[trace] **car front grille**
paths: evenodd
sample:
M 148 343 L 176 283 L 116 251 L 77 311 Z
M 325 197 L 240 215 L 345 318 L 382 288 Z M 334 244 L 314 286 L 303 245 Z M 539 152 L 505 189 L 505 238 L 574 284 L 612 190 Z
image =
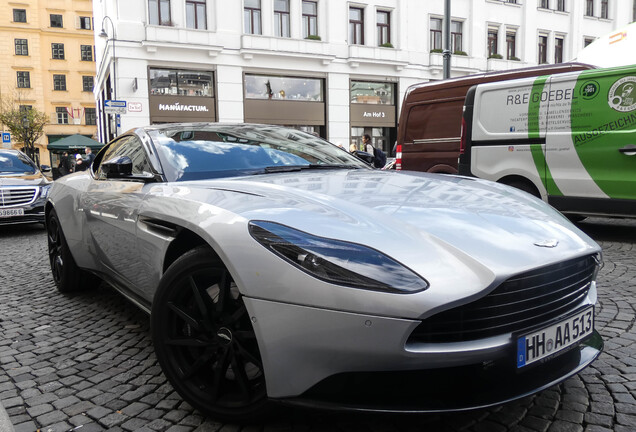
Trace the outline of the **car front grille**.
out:
M 541 326 L 573 310 L 586 296 L 589 290 L 598 264 L 594 256 L 587 256 L 540 268 L 508 279 L 483 298 L 456 308 L 442 312 L 424 320 L 412 333 L 409 342 L 423 342 L 436 343 L 470 341 L 507 333 L 518 332 Z
M 23 205 L 27 205 L 31 203 L 36 199 L 38 191 L 38 187 L 16 187 L 12 188 L 0 188 L 0 208 L 8 208 Z

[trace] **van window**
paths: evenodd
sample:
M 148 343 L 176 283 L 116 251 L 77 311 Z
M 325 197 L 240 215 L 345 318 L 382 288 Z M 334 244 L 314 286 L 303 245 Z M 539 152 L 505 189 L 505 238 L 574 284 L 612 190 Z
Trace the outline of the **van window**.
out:
M 416 140 L 434 139 L 441 138 L 456 138 L 460 137 L 463 102 L 463 98 L 445 102 L 435 101 L 435 103 L 430 103 L 420 104 L 411 108 L 407 121 L 409 126 L 406 131 L 404 142 L 411 143 Z

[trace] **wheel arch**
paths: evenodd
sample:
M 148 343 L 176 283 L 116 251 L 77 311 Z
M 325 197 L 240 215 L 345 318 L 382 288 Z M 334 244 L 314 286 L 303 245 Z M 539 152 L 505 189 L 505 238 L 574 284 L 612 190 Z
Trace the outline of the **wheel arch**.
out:
M 535 185 L 533 181 L 521 175 L 512 174 L 503 177 L 497 180 L 498 183 L 500 183 L 515 187 L 519 189 L 529 193 L 539 198 L 544 199 L 541 189 Z
M 199 246 L 207 246 L 214 255 L 221 261 L 222 261 L 212 246 L 202 237 L 196 233 L 186 228 L 181 228 L 174 240 L 172 240 L 165 253 L 162 272 L 165 273 L 172 263 L 185 253 Z

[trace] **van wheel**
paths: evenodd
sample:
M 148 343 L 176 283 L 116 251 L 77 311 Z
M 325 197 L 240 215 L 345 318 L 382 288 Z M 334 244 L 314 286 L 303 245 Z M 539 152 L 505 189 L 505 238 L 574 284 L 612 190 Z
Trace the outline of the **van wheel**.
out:
M 538 198 L 542 198 L 537 188 L 533 184 L 528 181 L 516 179 L 512 180 L 502 181 L 502 183 L 507 185 L 518 189 L 528 193 Z

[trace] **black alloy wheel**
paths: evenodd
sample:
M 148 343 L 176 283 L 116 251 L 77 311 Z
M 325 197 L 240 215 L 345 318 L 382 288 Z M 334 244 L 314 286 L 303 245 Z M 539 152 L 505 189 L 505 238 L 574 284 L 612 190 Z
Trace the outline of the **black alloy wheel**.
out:
M 163 277 L 153 301 L 151 319 L 153 341 L 157 357 L 165 375 L 181 396 L 192 405 L 207 414 L 218 419 L 233 421 L 244 421 L 256 418 L 265 412 L 267 403 L 264 372 L 255 333 L 242 297 L 229 272 L 208 247 L 199 247 L 186 253 L 172 264 Z
M 62 293 L 80 290 L 99 282 L 97 277 L 79 268 L 75 262 L 65 238 L 62 229 L 59 219 L 55 210 L 51 210 L 47 218 L 46 225 L 49 260 L 54 281 L 58 290 Z

